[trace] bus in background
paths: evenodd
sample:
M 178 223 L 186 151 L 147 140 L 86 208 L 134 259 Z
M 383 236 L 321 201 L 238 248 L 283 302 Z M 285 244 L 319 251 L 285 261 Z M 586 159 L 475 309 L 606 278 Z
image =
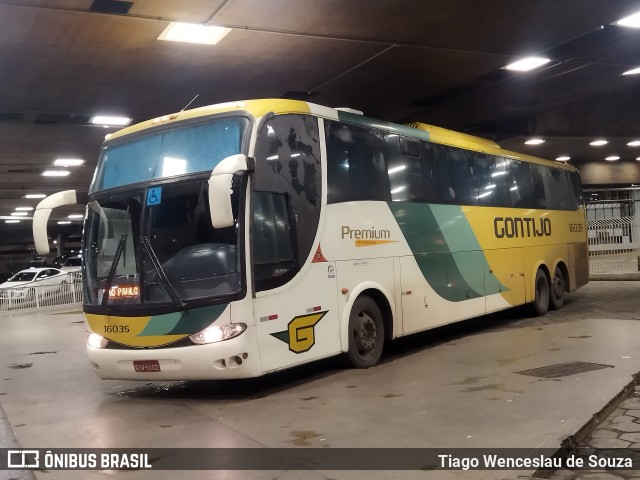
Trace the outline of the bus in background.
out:
M 561 308 L 566 294 L 588 282 L 586 225 L 579 176 L 574 167 L 502 150 L 490 141 L 419 123 L 406 126 L 370 119 L 358 113 L 290 100 L 252 100 L 203 107 L 147 121 L 106 136 L 88 197 L 69 190 L 45 198 L 35 210 L 33 228 L 38 252 L 49 251 L 45 226 L 51 209 L 63 204 L 86 203 L 82 255 L 87 352 L 93 370 L 102 379 L 180 380 L 253 377 L 343 353 L 354 367 L 367 368 L 379 362 L 385 340 L 528 303 L 536 314 L 544 315 L 548 308 Z

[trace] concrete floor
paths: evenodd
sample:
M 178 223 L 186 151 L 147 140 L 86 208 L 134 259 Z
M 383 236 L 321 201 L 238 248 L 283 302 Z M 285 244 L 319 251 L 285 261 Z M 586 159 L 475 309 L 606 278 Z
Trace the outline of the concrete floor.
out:
M 94 377 L 84 353 L 84 330 L 81 313 L 67 309 L 39 313 L 1 314 L 0 319 L 0 402 L 21 445 L 26 448 L 101 447 L 460 447 L 555 447 L 576 431 L 622 389 L 640 369 L 640 333 L 639 284 L 632 282 L 594 282 L 570 296 L 564 309 L 541 318 L 527 318 L 517 309 L 406 338 L 392 344 L 380 365 L 368 370 L 343 370 L 335 359 L 250 381 L 157 383 L 102 381 Z M 77 479 L 106 477 L 118 479 L 323 479 L 383 479 L 514 478 L 524 473 L 482 471 L 396 472 L 310 471 L 296 472 L 153 472 L 60 472 L 36 473 L 38 479 Z M 514 372 L 572 361 L 590 362 L 614 366 L 552 380 L 523 375 Z M 0 428 L 0 446 L 7 446 L 7 437 Z

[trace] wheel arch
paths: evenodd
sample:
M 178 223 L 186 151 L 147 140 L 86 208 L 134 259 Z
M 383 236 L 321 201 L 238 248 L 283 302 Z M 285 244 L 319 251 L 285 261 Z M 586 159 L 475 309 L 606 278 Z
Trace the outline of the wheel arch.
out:
M 394 316 L 395 306 L 392 297 L 386 289 L 376 282 L 364 282 L 349 292 L 347 300 L 342 311 L 340 327 L 340 334 L 341 348 L 342 352 L 347 352 L 349 347 L 349 339 L 348 330 L 350 314 L 354 303 L 358 297 L 365 295 L 370 297 L 378 306 L 382 314 L 385 331 L 385 340 L 390 340 L 395 338 L 393 327 L 395 315 Z
M 556 268 L 560 268 L 564 276 L 565 284 L 565 292 L 569 293 L 571 290 L 570 286 L 570 282 L 569 271 L 565 261 L 563 259 L 559 259 L 556 263 L 555 267 L 554 268 L 554 273 Z

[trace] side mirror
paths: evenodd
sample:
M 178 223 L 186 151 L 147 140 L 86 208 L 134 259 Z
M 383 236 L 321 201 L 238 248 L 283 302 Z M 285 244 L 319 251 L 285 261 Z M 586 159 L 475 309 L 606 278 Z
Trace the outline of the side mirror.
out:
M 38 204 L 34 213 L 32 227 L 35 246 L 38 254 L 44 255 L 50 252 L 47 230 L 47 223 L 52 209 L 60 206 L 78 203 L 77 202 L 76 190 L 68 190 L 53 194 L 45 198 Z
M 234 226 L 234 221 L 231 200 L 231 191 L 233 175 L 240 172 L 254 172 L 254 166 L 253 159 L 243 154 L 237 154 L 225 158 L 213 169 L 209 181 L 209 189 L 208 193 L 210 213 L 212 224 L 214 228 L 225 228 Z

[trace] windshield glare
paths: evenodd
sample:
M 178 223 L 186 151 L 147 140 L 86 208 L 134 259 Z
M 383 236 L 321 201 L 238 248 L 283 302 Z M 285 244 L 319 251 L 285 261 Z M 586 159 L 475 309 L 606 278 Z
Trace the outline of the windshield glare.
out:
M 241 153 L 243 136 L 249 122 L 246 117 L 227 117 L 208 121 L 200 124 L 184 126 L 143 136 L 125 143 L 104 146 L 99 160 L 95 178 L 90 188 L 90 193 L 139 182 L 198 172 L 210 171 L 222 160 L 228 156 Z
M 208 178 L 204 177 L 125 193 L 109 195 L 102 199 L 90 202 L 87 219 L 84 257 L 83 261 L 87 272 L 85 304 L 102 305 L 104 293 L 108 289 L 108 305 L 148 304 L 157 305 L 232 295 L 241 291 L 238 227 L 215 229 L 211 226 L 208 202 Z M 240 192 L 240 181 L 233 188 L 232 201 L 235 219 L 238 211 Z M 151 206 L 141 200 L 147 198 L 150 188 L 154 188 L 161 200 Z M 109 277 L 113 269 L 111 283 Z

